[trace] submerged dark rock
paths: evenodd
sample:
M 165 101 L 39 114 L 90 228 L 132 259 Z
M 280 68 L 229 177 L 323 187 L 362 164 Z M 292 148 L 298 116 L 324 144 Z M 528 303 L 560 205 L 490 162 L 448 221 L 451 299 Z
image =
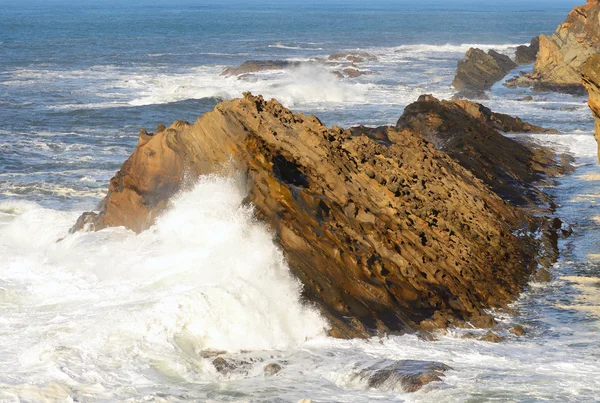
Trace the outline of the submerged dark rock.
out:
M 367 336 L 379 332 L 404 332 L 463 324 L 469 320 L 486 315 L 485 308 L 504 306 L 520 293 L 537 264 L 536 257 L 542 242 L 529 234 L 539 228 L 540 220 L 506 203 L 472 173 L 488 174 L 487 184 L 500 183 L 497 192 L 515 187 L 508 179 L 519 179 L 529 192 L 528 181 L 542 177 L 534 164 L 536 154 L 513 141 L 492 140 L 499 133 L 466 113 L 462 108 L 429 100 L 425 103 L 441 108 L 435 114 L 424 108 L 422 116 L 433 116 L 423 125 L 416 124 L 423 119 L 403 117 L 418 130 L 403 128 L 355 129 L 327 128 L 315 117 L 289 111 L 276 101 L 245 94 L 244 98 L 223 102 L 192 124 L 180 121 L 151 136 L 142 135 L 134 152 L 111 181 L 109 191 L 98 213 L 83 220 L 94 230 L 121 225 L 139 232 L 148 228 L 167 207 L 170 197 L 203 174 L 229 174 L 232 170 L 245 174 L 248 190 L 247 202 L 252 204 L 257 217 L 272 229 L 292 271 L 303 284 L 303 297 L 318 306 L 331 323 L 331 335 L 339 337 Z M 461 146 L 468 143 L 471 136 L 481 145 L 475 152 Z M 218 361 L 219 369 L 228 370 L 230 364 Z M 514 158 L 524 159 L 522 165 L 514 165 Z M 79 221 L 74 230 L 83 229 Z M 491 146 L 482 141 L 489 138 Z
M 518 65 L 524 65 L 529 64 L 535 62 L 537 54 L 539 50 L 539 35 L 531 40 L 530 45 L 522 45 L 517 47 L 515 55 L 515 63 Z
M 476 48 L 471 48 L 467 52 L 464 60 L 459 60 L 457 70 L 452 85 L 458 90 L 460 95 L 469 98 L 485 97 L 485 91 L 490 89 L 494 84 L 502 79 L 513 69 L 518 65 L 508 57 L 490 49 L 487 54 L 483 50 Z
M 408 360 L 392 361 L 386 360 L 359 370 L 353 376 L 353 380 L 360 380 L 366 382 L 367 387 L 383 391 L 410 392 L 415 392 L 427 385 L 433 382 L 441 382 L 445 372 L 453 368 L 439 362 L 430 361 Z

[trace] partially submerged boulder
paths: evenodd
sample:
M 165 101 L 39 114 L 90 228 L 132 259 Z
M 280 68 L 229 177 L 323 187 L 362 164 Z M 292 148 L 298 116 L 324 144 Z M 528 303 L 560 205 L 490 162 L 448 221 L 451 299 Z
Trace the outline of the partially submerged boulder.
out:
M 538 229 L 539 221 L 502 200 L 478 179 L 416 131 L 386 127 L 375 133 L 352 132 L 338 127 L 327 128 L 315 117 L 291 112 L 276 101 L 245 94 L 244 98 L 223 102 L 192 124 L 178 122 L 154 134 L 143 132 L 134 152 L 111 181 L 108 194 L 101 205 L 99 213 L 87 214 L 85 220 L 89 228 L 97 230 L 110 226 L 124 226 L 138 232 L 149 228 L 157 215 L 168 207 L 170 197 L 193 183 L 202 174 L 228 174 L 232 170 L 245 174 L 248 188 L 247 202 L 252 204 L 256 215 L 272 229 L 292 271 L 304 285 L 304 297 L 319 306 L 330 322 L 332 335 L 339 337 L 367 336 L 379 331 L 407 332 L 424 327 L 443 327 L 486 315 L 484 309 L 506 305 L 520 292 L 537 264 L 535 257 L 540 247 L 539 241 L 526 233 Z M 520 152 L 514 142 L 504 142 L 504 154 Z M 485 127 L 457 106 L 462 118 L 478 123 L 474 130 Z M 504 164 L 503 158 L 482 164 Z M 82 229 L 79 220 L 74 230 Z
M 457 70 L 452 85 L 458 90 L 460 95 L 469 98 L 480 98 L 485 97 L 485 91 L 490 89 L 494 84 L 502 79 L 512 70 L 518 65 L 508 57 L 490 49 L 487 54 L 483 50 L 476 48 L 472 48 L 467 51 L 465 60 L 459 60 Z
M 507 115 L 494 113 L 482 105 L 462 100 L 456 102 L 439 100 L 430 95 L 423 95 L 416 102 L 407 106 L 397 123 L 397 128 L 408 128 L 417 131 L 485 183 L 495 192 L 506 200 L 516 205 L 537 206 L 548 201 L 548 197 L 536 187 L 535 183 L 560 174 L 562 170 L 555 159 L 555 154 L 547 149 L 529 147 L 499 133 L 498 129 L 507 132 L 517 132 L 530 131 L 545 132 L 550 130 L 535 126 Z
M 541 77 L 535 85 L 540 89 L 579 93 L 583 92 L 581 77 L 581 68 L 584 62 L 594 53 L 600 53 L 600 2 L 596 0 L 588 0 L 587 4 L 576 7 L 569 13 L 564 23 L 558 26 L 552 36 L 540 35 L 539 51 L 534 66 L 534 72 Z
M 599 150 L 598 155 L 600 161 L 600 54 L 593 54 L 586 62 L 582 68 L 581 72 L 583 79 L 583 84 L 588 93 L 588 104 L 592 112 L 595 122 L 595 138 L 599 145 Z

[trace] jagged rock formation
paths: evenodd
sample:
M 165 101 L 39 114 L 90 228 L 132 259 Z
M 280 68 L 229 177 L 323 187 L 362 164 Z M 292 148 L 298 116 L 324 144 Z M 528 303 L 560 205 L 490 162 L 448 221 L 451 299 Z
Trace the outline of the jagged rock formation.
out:
M 535 62 L 534 71 L 540 77 L 535 85 L 537 88 L 569 92 L 578 92 L 582 90 L 580 70 L 583 63 L 594 53 L 600 53 L 600 1 L 594 0 L 588 0 L 586 5 L 575 7 L 568 15 L 564 23 L 559 26 L 551 36 L 540 35 L 540 49 Z
M 507 203 L 487 188 L 482 182 L 415 131 L 386 127 L 362 134 L 337 127 L 327 128 L 316 117 L 292 113 L 276 101 L 245 94 L 244 98 L 221 103 L 194 123 L 178 122 L 154 134 L 141 131 L 138 147 L 113 179 L 99 212 L 83 215 L 73 230 L 122 225 L 137 231 L 149 228 L 157 215 L 166 208 L 170 197 L 202 174 L 225 173 L 232 169 L 245 175 L 248 185 L 247 201 L 253 205 L 257 216 L 272 229 L 292 271 L 304 285 L 304 297 L 321 307 L 331 324 L 331 334 L 338 337 L 365 336 L 377 331 L 406 331 L 464 324 L 466 320 L 486 326 L 491 322 L 482 309 L 504 305 L 518 294 L 537 265 L 535 257 L 540 247 L 539 241 L 526 234 L 539 228 L 540 221 Z M 506 142 L 504 152 L 510 154 L 515 142 Z
M 529 64 L 535 62 L 537 54 L 539 50 L 539 35 L 531 40 L 530 45 L 522 45 L 517 47 L 515 55 L 515 63 L 518 65 L 524 65 Z
M 472 48 L 467 51 L 465 60 L 459 60 L 457 70 L 452 85 L 459 91 L 460 96 L 479 98 L 485 97 L 485 91 L 490 89 L 494 84 L 502 79 L 513 69 L 518 65 L 508 57 L 490 49 L 487 54 L 483 50 L 476 48 Z
M 586 62 L 582 68 L 581 72 L 583 79 L 583 84 L 588 93 L 588 104 L 591 110 L 595 120 L 595 137 L 599 145 L 599 149 L 598 156 L 600 161 L 600 54 L 593 54 Z
M 453 101 L 441 101 L 429 95 L 423 95 L 416 102 L 407 106 L 397 124 L 397 128 L 409 128 L 421 133 L 441 150 L 445 152 L 489 186 L 500 196 L 516 205 L 538 205 L 548 200 L 547 196 L 532 184 L 557 174 L 561 172 L 554 158 L 554 154 L 544 149 L 534 149 L 502 135 L 497 130 L 508 132 L 547 132 L 551 130 L 535 126 L 507 115 L 494 113 L 482 105 L 465 100 Z

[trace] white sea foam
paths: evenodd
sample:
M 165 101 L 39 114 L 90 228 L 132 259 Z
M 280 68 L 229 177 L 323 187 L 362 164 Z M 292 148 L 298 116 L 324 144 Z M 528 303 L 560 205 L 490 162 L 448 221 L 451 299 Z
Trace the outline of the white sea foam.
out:
M 304 44 L 300 43 L 294 44 L 285 44 L 281 42 L 276 42 L 276 43 L 267 45 L 270 48 L 285 49 L 292 50 L 304 50 L 309 51 L 322 50 L 324 49 L 320 47 L 310 46 L 300 46 Z M 307 43 L 303 45 L 317 45 L 314 43 Z
M 110 229 L 95 233 L 77 233 L 64 238 L 78 213 L 49 210 L 29 202 L 1 202 L 0 212 L 14 217 L 0 226 L 0 298 L 5 324 L 0 336 L 3 353 L 0 357 L 0 383 L 24 384 L 48 379 L 66 387 L 88 382 L 90 376 L 102 384 L 116 374 L 124 379 L 142 378 L 148 364 L 157 361 L 157 368 L 166 368 L 184 378 L 202 362 L 199 352 L 208 349 L 229 351 L 290 348 L 322 334 L 327 325 L 315 309 L 300 303 L 301 285 L 291 275 L 269 232 L 254 220 L 250 208 L 240 206 L 244 195 L 243 186 L 232 179 L 204 177 L 194 189 L 175 198 L 173 206 L 150 230 L 138 235 L 121 228 Z M 69 370 L 83 378 L 63 372 L 62 361 L 69 361 Z M 10 395 L 0 391 L 0 400 Z
M 262 74 L 262 79 L 246 80 L 235 77 L 221 77 L 218 70 L 207 71 L 203 67 L 186 74 L 142 77 L 136 80 L 128 80 L 131 86 L 138 89 L 140 96 L 129 103 L 132 105 L 143 105 L 173 102 L 188 99 L 196 99 L 213 97 L 227 99 L 238 97 L 245 91 L 250 91 L 256 94 L 261 94 L 268 98 L 276 98 L 285 105 L 289 107 L 304 105 L 334 103 L 359 103 L 364 101 L 368 85 L 340 81 L 326 69 L 320 66 L 303 65 L 297 68 L 284 71 L 266 72 Z

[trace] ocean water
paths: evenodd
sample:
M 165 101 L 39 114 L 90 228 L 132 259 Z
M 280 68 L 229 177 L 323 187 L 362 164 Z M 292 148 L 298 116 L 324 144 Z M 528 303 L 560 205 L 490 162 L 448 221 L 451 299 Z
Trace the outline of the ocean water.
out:
M 501 325 L 522 324 L 526 335 L 518 337 L 503 329 L 504 342 L 492 343 L 462 338 L 463 330 L 452 330 L 429 341 L 410 335 L 357 340 L 337 340 L 326 337 L 327 324 L 315 308 L 300 299 L 301 285 L 292 277 L 267 228 L 253 218 L 251 207 L 242 206 L 245 188 L 236 178 L 202 177 L 192 191 L 179 195 L 152 229 L 138 236 L 122 228 L 66 235 L 80 212 L 94 209 L 105 194 L 109 180 L 135 147 L 139 128 L 182 119 L 192 121 L 224 99 L 239 97 L 244 90 L 276 98 L 293 110 L 317 114 L 327 125 L 394 124 L 406 106 L 424 92 L 450 99 L 455 64 L 472 45 L 509 54 L 539 33 L 551 33 L 577 2 L 571 1 L 397 1 L 232 1 L 0 0 L 0 402 L 176 401 L 295 402 L 305 397 L 317 402 L 480 402 L 597 401 L 600 397 L 600 185 L 592 118 L 585 98 L 495 86 L 484 103 L 497 111 L 516 115 L 535 124 L 560 129 L 561 135 L 527 135 L 531 140 L 573 155 L 577 169 L 547 190 L 557 198 L 559 216 L 572 225 L 575 235 L 561 242 L 561 260 L 552 268 L 552 281 L 531 284 L 509 313 L 497 313 Z M 370 365 L 401 358 L 440 361 L 452 367 L 441 381 L 409 395 L 395 385 L 373 390 L 356 374 Z M 239 77 L 221 76 L 223 68 L 258 59 L 314 62 L 294 68 Z M 345 51 L 369 52 L 377 59 L 355 64 L 365 75 L 340 80 L 331 73 L 349 66 L 315 61 Z M 210 351 L 223 351 L 240 365 L 227 375 L 216 371 Z M 274 377 L 264 376 L 263 367 L 276 362 L 284 369 Z

